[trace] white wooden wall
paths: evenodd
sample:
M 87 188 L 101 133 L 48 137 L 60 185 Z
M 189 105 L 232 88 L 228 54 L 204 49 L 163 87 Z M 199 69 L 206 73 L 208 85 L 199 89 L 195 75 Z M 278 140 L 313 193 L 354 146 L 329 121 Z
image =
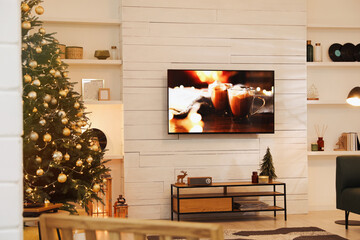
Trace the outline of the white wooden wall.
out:
M 212 176 L 215 182 L 250 180 L 251 172 L 258 169 L 262 157 L 269 145 L 273 156 L 279 181 L 287 182 L 289 213 L 307 213 L 307 161 L 306 148 L 307 134 L 305 45 L 306 35 L 306 0 L 181 0 L 122 0 L 123 38 L 123 61 L 124 109 L 125 193 L 130 207 L 129 211 L 130 217 L 162 219 L 170 218 L 170 184 L 175 182 L 179 170 L 186 170 L 190 176 Z M 166 76 L 168 68 L 177 69 L 238 69 L 275 70 L 275 134 L 265 135 L 167 135 L 167 80 Z
M 0 191 L 1 195 L 0 206 L 0 239 L 8 239 L 19 240 L 23 238 L 22 209 L 23 209 L 22 190 L 22 141 L 21 137 L 22 131 L 22 107 L 21 100 L 22 90 L 21 81 L 22 77 L 21 70 L 21 55 L 20 8 L 20 0 L 0 0 L 0 71 L 1 75 L 0 80 L 0 107 L 1 111 L 0 116 L 0 151 L 1 155 L 0 160 Z

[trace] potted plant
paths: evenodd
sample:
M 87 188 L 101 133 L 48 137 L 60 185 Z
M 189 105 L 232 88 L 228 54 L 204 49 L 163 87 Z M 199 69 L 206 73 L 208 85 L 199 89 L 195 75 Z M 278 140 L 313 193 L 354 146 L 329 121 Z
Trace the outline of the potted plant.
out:
M 277 178 L 277 176 L 275 173 L 275 169 L 273 165 L 272 155 L 271 155 L 269 147 L 267 147 L 267 151 L 262 160 L 262 162 L 260 165 L 260 176 L 268 176 L 269 178 L 269 182 L 271 182 Z

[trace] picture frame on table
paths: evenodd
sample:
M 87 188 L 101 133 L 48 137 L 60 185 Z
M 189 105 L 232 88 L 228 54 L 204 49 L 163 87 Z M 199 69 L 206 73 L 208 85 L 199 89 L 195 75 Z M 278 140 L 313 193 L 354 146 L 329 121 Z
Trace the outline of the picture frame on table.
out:
M 99 90 L 100 88 L 104 88 L 104 80 L 102 79 L 82 79 L 82 99 L 85 101 L 95 101 L 99 100 Z
M 109 101 L 110 99 L 110 88 L 99 88 L 98 95 L 98 100 L 101 101 Z

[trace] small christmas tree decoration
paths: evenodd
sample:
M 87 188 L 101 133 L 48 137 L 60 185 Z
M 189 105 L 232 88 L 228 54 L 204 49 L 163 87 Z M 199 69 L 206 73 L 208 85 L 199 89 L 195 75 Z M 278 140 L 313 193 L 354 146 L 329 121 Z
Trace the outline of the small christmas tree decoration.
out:
M 34 107 L 32 111 L 34 113 L 36 113 L 38 111 L 36 107 Z
M 52 158 L 55 159 L 53 160 L 57 162 L 62 160 L 63 156 L 63 155 L 60 151 L 56 151 L 52 154 Z
M 22 26 L 23 29 L 29 30 L 31 27 L 31 23 L 27 21 L 24 21 L 21 26 Z
M 35 142 L 36 141 L 38 140 L 39 136 L 37 132 L 32 131 L 30 134 L 30 140 Z
M 48 103 L 44 102 L 43 104 L 44 108 L 48 108 L 49 107 Z
M 38 6 L 35 8 L 35 12 L 39 15 L 42 15 L 44 12 L 44 8 L 42 6 Z
M 76 165 L 77 167 L 81 167 L 83 165 L 83 161 L 80 159 L 79 158 L 76 162 Z
M 29 63 L 29 66 L 34 69 L 34 67 L 35 69 L 38 65 L 37 61 L 33 60 L 32 59 Z
M 29 188 L 26 189 L 26 193 L 30 194 L 31 192 L 32 194 L 33 189 L 29 187 Z
M 34 91 L 32 91 L 28 93 L 28 97 L 31 99 L 36 99 L 37 97 L 37 93 Z
M 67 152 L 64 156 L 64 160 L 67 161 L 71 160 L 70 159 L 70 156 Z
M 50 142 L 52 139 L 51 135 L 49 133 L 45 133 L 47 134 L 44 134 L 43 139 L 44 142 Z
M 61 109 L 58 113 L 58 116 L 62 118 L 65 118 L 66 117 L 66 113 L 62 110 Z
M 43 169 L 39 168 L 36 172 L 37 177 L 38 176 L 42 176 L 44 173 Z
M 55 71 L 56 73 L 55 69 L 51 69 L 49 72 L 50 74 L 55 75 Z
M 71 134 L 71 130 L 68 128 L 64 128 L 63 131 L 63 135 L 65 136 L 69 136 Z
M 74 108 L 77 109 L 79 109 L 80 105 L 80 103 L 79 102 L 75 102 L 74 104 Z
M 40 164 L 42 162 L 42 158 L 38 156 L 37 155 L 35 159 L 36 163 Z
M 51 96 L 48 94 L 46 94 L 43 99 L 44 101 L 49 103 L 51 100 Z
M 93 162 L 93 158 L 90 156 L 85 160 L 90 164 Z
M 40 86 L 41 84 L 41 83 L 39 79 L 36 79 L 31 83 L 36 86 Z
M 42 53 L 42 48 L 40 47 L 36 47 L 35 51 L 37 51 L 35 52 L 39 54 Z
M 81 144 L 77 144 L 76 147 L 76 149 L 81 150 L 82 147 Z
M 24 78 L 25 83 L 30 83 L 32 81 L 32 77 L 30 75 L 26 74 L 25 73 Z
M 51 100 L 51 104 L 54 105 L 56 105 L 58 101 L 56 100 L 58 99 L 52 98 Z
M 99 192 L 101 188 L 99 184 L 94 184 L 92 189 L 95 193 Z
M 59 91 L 60 96 L 65 97 L 66 97 L 67 94 L 66 91 L 62 90 Z
M 28 12 L 30 9 L 29 5 L 25 3 L 22 3 L 21 8 L 22 11 L 24 12 Z
M 59 174 L 57 179 L 59 183 L 65 183 L 67 179 L 67 176 L 63 173 L 61 173 Z
M 61 120 L 62 124 L 66 125 L 67 123 L 68 125 L 68 118 L 62 118 Z
M 40 43 L 41 46 L 44 46 L 48 44 L 48 42 L 44 39 L 42 39 Z M 45 34 L 45 30 L 43 30 L 43 33 L 41 31 L 40 33 Z
M 46 120 L 44 119 L 40 119 L 39 123 L 41 126 L 45 126 L 46 122 Z M 51 140 L 50 139 L 50 141 L 51 141 Z
M 273 165 L 272 155 L 271 155 L 269 147 L 268 146 L 266 153 L 263 158 L 260 167 L 260 176 L 269 176 L 269 180 L 271 181 L 276 179 L 277 177 L 275 173 L 275 169 Z

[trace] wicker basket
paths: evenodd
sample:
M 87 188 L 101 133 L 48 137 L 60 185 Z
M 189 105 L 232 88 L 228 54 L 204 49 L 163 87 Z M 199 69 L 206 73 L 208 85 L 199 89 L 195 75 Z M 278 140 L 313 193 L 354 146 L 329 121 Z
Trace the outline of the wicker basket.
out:
M 59 55 L 61 59 L 65 59 L 66 45 L 62 44 L 58 44 L 58 47 L 60 51 Z
M 83 57 L 83 48 L 81 47 L 73 46 L 70 46 L 66 47 L 66 59 L 82 59 Z

